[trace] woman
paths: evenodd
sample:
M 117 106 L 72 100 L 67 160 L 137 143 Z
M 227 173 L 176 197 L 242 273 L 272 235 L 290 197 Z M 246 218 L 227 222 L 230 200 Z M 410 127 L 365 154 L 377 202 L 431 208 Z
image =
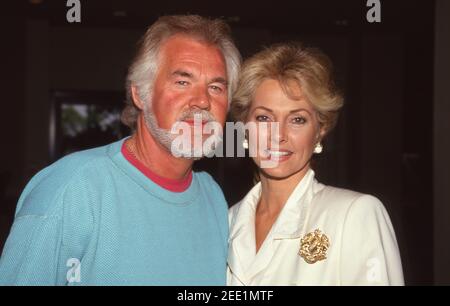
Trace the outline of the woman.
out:
M 230 209 L 230 229 L 228 267 L 228 285 L 404 285 L 403 276 L 399 252 L 393 228 L 388 215 L 381 202 L 372 196 L 324 185 L 316 181 L 310 164 L 313 153 L 320 154 L 322 150 L 321 142 L 334 126 L 344 100 L 334 86 L 329 59 L 318 50 L 297 45 L 275 45 L 257 54 L 244 63 L 239 85 L 231 106 L 232 115 L 239 121 L 260 126 L 247 135 L 243 145 L 257 153 L 253 159 L 258 168 L 259 183 L 250 191 L 244 199 Z M 271 126 L 278 124 L 279 132 L 274 136 L 262 128 L 262 123 Z M 255 139 L 267 139 L 268 148 L 261 148 L 261 141 L 251 141 Z M 273 161 L 275 166 L 262 166 L 267 161 Z

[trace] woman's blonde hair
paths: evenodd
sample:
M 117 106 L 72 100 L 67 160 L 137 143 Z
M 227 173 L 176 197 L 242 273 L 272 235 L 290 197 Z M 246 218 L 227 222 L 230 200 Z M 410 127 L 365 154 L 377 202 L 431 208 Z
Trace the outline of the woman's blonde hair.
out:
M 335 85 L 332 73 L 332 64 L 329 58 L 321 51 L 315 48 L 305 47 L 301 44 L 295 43 L 279 44 L 269 47 L 246 60 L 240 73 L 239 81 L 237 89 L 231 103 L 231 113 L 235 120 L 245 122 L 247 118 L 255 91 L 262 82 L 267 79 L 273 79 L 278 81 L 286 94 L 293 99 L 299 99 L 293 93 L 292 86 L 292 82 L 300 86 L 306 97 L 318 114 L 319 123 L 327 134 L 336 124 L 339 110 L 343 105 L 343 97 Z

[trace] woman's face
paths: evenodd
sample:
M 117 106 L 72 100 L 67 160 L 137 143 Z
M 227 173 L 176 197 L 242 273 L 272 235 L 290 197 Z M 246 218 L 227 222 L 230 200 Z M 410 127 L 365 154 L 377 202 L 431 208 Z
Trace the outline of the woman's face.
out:
M 285 94 L 277 80 L 267 79 L 260 84 L 256 91 L 248 114 L 247 122 L 257 123 L 258 128 L 249 131 L 249 140 L 250 146 L 258 144 L 254 161 L 263 173 L 267 176 L 278 179 L 287 178 L 297 174 L 303 176 L 309 168 L 310 161 L 315 145 L 320 141 L 322 134 L 316 112 L 307 100 L 300 87 L 294 83 L 289 89 L 298 99 L 294 100 Z M 272 125 L 278 124 L 279 132 L 271 135 Z

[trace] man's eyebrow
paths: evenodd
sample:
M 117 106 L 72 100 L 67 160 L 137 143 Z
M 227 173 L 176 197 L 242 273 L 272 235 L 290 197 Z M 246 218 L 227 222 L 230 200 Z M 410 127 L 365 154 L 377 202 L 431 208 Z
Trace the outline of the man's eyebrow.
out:
M 229 85 L 228 84 L 227 80 L 225 78 L 221 77 L 215 77 L 217 78 L 213 78 L 210 83 L 220 83 L 224 85 L 225 86 Z
M 174 76 L 178 76 L 188 78 L 194 78 L 194 75 L 191 73 L 184 70 L 176 70 L 170 75 Z M 220 83 L 224 85 L 224 86 L 228 86 L 228 84 L 227 80 L 223 77 L 216 77 L 211 80 L 210 83 Z
M 179 76 L 189 78 L 193 78 L 193 74 L 183 70 L 176 70 L 170 75 L 175 76 Z

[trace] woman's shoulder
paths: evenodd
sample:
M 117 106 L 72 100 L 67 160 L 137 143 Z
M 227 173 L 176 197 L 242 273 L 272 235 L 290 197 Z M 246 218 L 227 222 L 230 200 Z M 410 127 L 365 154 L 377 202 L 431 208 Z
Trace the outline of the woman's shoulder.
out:
M 384 211 L 384 205 L 376 196 L 369 194 L 363 193 L 348 189 L 319 184 L 322 188 L 315 192 L 313 197 L 314 205 L 318 208 L 328 210 L 332 210 L 335 212 L 339 212 L 346 213 L 350 210 L 359 212 L 363 214 L 366 213 L 373 213 L 377 211 Z
M 245 204 L 246 209 L 250 208 L 251 207 L 256 207 L 256 205 L 260 196 L 261 192 L 261 184 L 260 182 L 256 184 L 255 184 L 243 198 L 238 202 L 233 205 L 229 208 L 229 218 L 230 220 L 237 214 L 239 210 L 243 205 L 244 202 Z
M 323 185 L 323 188 L 314 194 L 309 212 L 309 219 L 308 223 L 310 228 L 322 228 L 325 232 L 332 233 L 338 233 L 346 229 L 343 234 L 352 236 L 357 235 L 362 235 L 368 237 L 377 237 L 380 230 L 384 232 L 393 232 L 393 228 L 390 219 L 389 215 L 382 202 L 376 197 L 370 194 L 363 193 L 352 190 Z
M 229 207 L 229 213 L 235 213 L 238 209 L 239 211 L 239 208 L 241 205 L 242 200 L 238 202 Z
M 233 205 L 229 208 L 228 213 L 229 226 L 231 226 L 233 224 L 233 220 L 234 220 L 238 212 L 243 200 L 241 200 Z

